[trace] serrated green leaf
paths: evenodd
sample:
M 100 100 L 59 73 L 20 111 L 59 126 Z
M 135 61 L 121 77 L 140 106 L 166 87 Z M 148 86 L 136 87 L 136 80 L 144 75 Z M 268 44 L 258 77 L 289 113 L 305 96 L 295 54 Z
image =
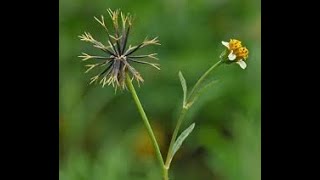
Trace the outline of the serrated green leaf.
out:
M 173 150 L 172 155 L 170 161 L 170 163 L 175 154 L 180 148 L 183 142 L 193 130 L 195 126 L 195 123 L 192 123 L 187 129 L 182 132 L 175 142 L 173 146 Z
M 180 70 L 179 73 L 179 77 L 183 91 L 183 106 L 187 105 L 186 104 L 187 90 L 187 85 L 185 80 Z

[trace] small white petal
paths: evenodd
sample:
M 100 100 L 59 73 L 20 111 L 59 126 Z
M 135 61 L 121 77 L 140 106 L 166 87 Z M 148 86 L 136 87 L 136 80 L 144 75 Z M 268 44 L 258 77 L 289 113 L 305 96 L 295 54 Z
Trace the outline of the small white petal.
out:
M 228 56 L 228 58 L 231 62 L 232 61 L 236 59 L 236 55 L 232 53 L 234 52 L 232 50 Z
M 222 44 L 228 48 L 229 50 L 229 42 L 222 41 Z
M 245 69 L 247 65 L 246 64 L 243 60 L 241 60 L 236 63 L 239 64 L 239 66 L 243 69 Z

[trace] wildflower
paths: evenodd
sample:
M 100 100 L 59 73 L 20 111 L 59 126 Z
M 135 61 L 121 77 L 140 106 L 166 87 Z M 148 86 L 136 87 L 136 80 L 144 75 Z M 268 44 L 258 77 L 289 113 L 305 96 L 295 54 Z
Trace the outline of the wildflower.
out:
M 90 59 L 95 59 L 101 62 L 86 65 L 87 68 L 86 73 L 93 69 L 97 67 L 104 67 L 104 69 L 97 75 L 91 78 L 90 84 L 95 82 L 99 82 L 104 87 L 106 84 L 111 85 L 117 89 L 118 87 L 121 89 L 126 89 L 125 79 L 126 73 L 132 73 L 132 80 L 135 79 L 139 83 L 144 81 L 140 74 L 130 63 L 134 63 L 145 64 L 150 65 L 159 70 L 159 64 L 143 61 L 140 59 L 147 58 L 156 59 L 156 53 L 153 53 L 145 55 L 134 55 L 138 50 L 149 45 L 160 45 L 157 37 L 150 40 L 146 39 L 141 43 L 135 46 L 130 45 L 127 48 L 129 34 L 131 30 L 132 22 L 132 16 L 129 14 L 125 15 L 118 10 L 114 11 L 108 8 L 108 12 L 111 18 L 113 27 L 113 34 L 107 27 L 104 20 L 104 18 L 101 14 L 101 19 L 94 17 L 97 22 L 106 30 L 108 38 L 108 45 L 104 45 L 104 44 L 94 39 L 90 33 L 86 32 L 79 37 L 81 41 L 89 42 L 95 47 L 103 51 L 107 55 L 103 56 L 95 56 L 84 53 L 80 56 L 84 62 Z
M 247 65 L 246 65 L 245 61 L 248 57 L 249 52 L 247 48 L 242 46 L 241 41 L 234 39 L 230 39 L 230 41 L 228 42 L 222 41 L 222 43 L 226 48 L 227 46 L 227 50 L 223 52 L 223 53 L 220 57 L 220 58 L 227 59 L 226 63 L 231 63 L 235 62 L 243 69 L 245 69 Z

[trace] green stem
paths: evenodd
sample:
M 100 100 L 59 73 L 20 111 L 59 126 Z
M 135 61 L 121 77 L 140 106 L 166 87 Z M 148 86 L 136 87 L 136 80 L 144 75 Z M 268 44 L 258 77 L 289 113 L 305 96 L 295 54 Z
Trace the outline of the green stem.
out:
M 222 64 L 223 60 L 219 60 L 219 61 L 209 68 L 198 80 L 192 89 L 189 95 L 188 101 L 189 100 L 192 98 L 192 97 L 195 91 L 198 87 L 199 86 L 200 86 L 204 79 L 209 75 L 212 70 L 221 64 Z
M 144 124 L 147 129 L 149 135 L 156 153 L 156 156 L 161 167 L 163 171 L 163 173 L 165 172 L 164 163 L 158 144 L 152 129 L 149 123 L 148 119 L 140 101 L 138 97 L 134 87 L 130 78 L 128 74 L 126 74 L 126 83 L 131 93 L 135 103 L 142 118 Z
M 163 171 L 164 180 L 169 180 L 168 175 L 168 169 L 166 168 L 164 168 Z
M 167 177 L 165 180 L 168 180 L 168 169 L 169 170 L 172 159 L 173 147 L 182 123 L 189 108 L 189 106 L 185 106 L 187 107 L 183 107 L 179 116 L 176 127 L 175 126 L 174 132 L 171 139 L 167 155 L 165 164 L 165 168 L 166 172 L 165 174 Z M 224 61 L 220 60 L 212 66 L 201 76 L 192 89 L 189 95 L 187 100 L 187 104 L 192 100 L 192 96 L 194 95 L 196 89 L 199 88 L 199 87 L 204 80 L 209 74 L 209 73 L 223 62 Z
M 168 153 L 166 159 L 165 166 L 167 170 L 169 169 L 170 165 L 172 159 L 173 147 L 174 144 L 179 131 L 181 125 L 188 109 L 184 108 L 181 111 L 181 112 L 179 116 L 178 121 L 173 133 L 170 143 Z

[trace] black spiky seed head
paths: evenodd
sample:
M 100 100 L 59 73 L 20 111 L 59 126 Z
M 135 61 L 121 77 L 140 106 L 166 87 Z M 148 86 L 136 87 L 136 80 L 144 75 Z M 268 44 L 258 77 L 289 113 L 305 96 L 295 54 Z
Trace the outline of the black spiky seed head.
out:
M 91 43 L 94 47 L 99 49 L 105 53 L 105 56 L 100 56 L 90 55 L 86 53 L 82 53 L 81 57 L 83 61 L 86 61 L 92 59 L 99 61 L 93 64 L 87 64 L 88 70 L 87 68 L 86 73 L 93 69 L 93 68 L 100 67 L 102 68 L 101 72 L 91 78 L 90 84 L 95 82 L 100 84 L 104 87 L 106 84 L 111 85 L 115 88 L 126 89 L 126 85 L 125 81 L 126 73 L 132 74 L 132 80 L 135 79 L 139 84 L 144 81 L 140 73 L 130 64 L 136 63 L 149 65 L 159 70 L 159 64 L 144 61 L 141 59 L 147 58 L 156 59 L 156 53 L 154 53 L 143 55 L 134 55 L 138 50 L 143 48 L 149 45 L 160 45 L 157 37 L 150 40 L 146 39 L 141 43 L 135 46 L 127 45 L 128 41 L 129 34 L 132 26 L 132 16 L 129 14 L 125 15 L 119 10 L 112 11 L 111 9 L 108 9 L 108 12 L 112 21 L 113 32 L 111 32 L 107 27 L 105 23 L 104 16 L 101 15 L 101 19 L 94 17 L 97 22 L 106 30 L 108 42 L 108 45 L 104 45 L 104 44 L 94 39 L 90 33 L 86 32 L 78 37 L 81 39 L 79 40 Z

